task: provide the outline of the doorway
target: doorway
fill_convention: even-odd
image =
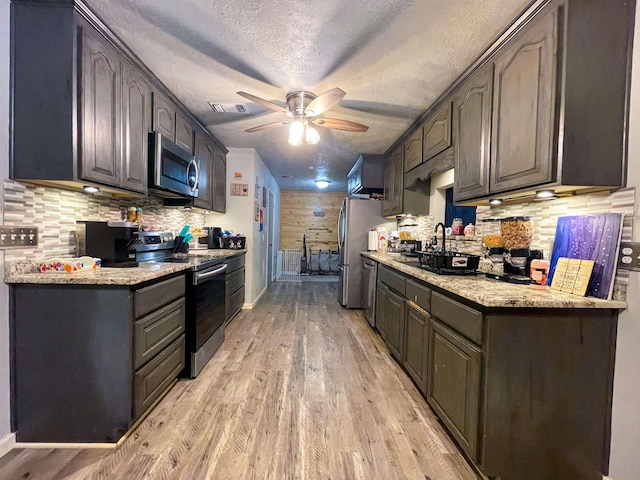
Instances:
[[[277,252],[274,248],[275,238],[275,194],[269,189],[268,196],[268,209],[267,213],[268,217],[267,233],[268,247],[268,266],[267,271],[268,273],[267,286],[274,281],[274,270],[275,260],[274,256]]]

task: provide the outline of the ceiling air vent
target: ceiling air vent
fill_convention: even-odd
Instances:
[[[213,111],[217,113],[250,114],[247,104],[241,103],[220,102],[216,102],[210,101],[209,104]]]

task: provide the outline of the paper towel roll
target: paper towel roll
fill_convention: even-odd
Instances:
[[[377,231],[369,231],[368,234],[368,251],[377,251],[378,247],[378,238]]]

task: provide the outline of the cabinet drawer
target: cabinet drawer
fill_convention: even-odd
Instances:
[[[244,284],[243,286],[229,296],[228,309],[227,307],[226,320],[228,321],[241,309],[244,302],[245,292]]]
[[[378,279],[389,287],[403,296],[405,295],[405,278],[402,274],[398,273],[391,269],[383,265],[380,265],[378,271]]]
[[[134,368],[137,369],[151,359],[184,331],[185,315],[185,301],[183,297],[171,304],[154,312],[134,323]]]
[[[230,258],[226,260],[227,265],[227,276],[232,272],[236,270],[245,265],[245,260],[246,254],[241,255]]]
[[[482,341],[483,314],[436,292],[433,292],[431,300],[431,314],[441,321],[479,345]]]
[[[134,377],[134,417],[138,418],[167,388],[177,376],[184,367],[185,355],[185,338],[182,334],[178,339],[161,352],[150,362],[137,372]]]
[[[170,302],[184,296],[185,292],[185,276],[181,275],[149,286],[135,291],[134,294],[134,317],[138,318],[169,303]]]
[[[244,267],[242,267],[226,275],[226,286],[227,292],[232,293],[242,286],[244,286],[245,278],[245,271]]]
[[[406,295],[405,295],[408,300],[412,301],[428,312],[431,310],[431,289],[416,282],[412,280],[407,279],[406,282]]]

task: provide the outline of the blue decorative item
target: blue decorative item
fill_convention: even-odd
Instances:
[[[604,299],[611,298],[623,217],[622,213],[604,213],[606,214],[583,215],[559,217],[556,229],[548,279],[548,284],[551,285],[558,260],[562,257],[594,260],[595,264],[587,290],[587,295]]]

